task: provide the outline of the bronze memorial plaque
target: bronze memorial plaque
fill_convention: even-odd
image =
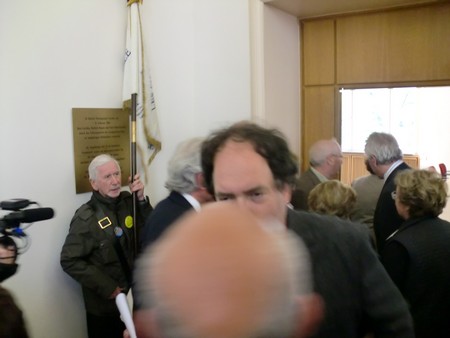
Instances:
[[[109,154],[116,158],[119,162],[122,170],[122,186],[127,185],[130,172],[130,147],[129,124],[129,114],[120,108],[116,109],[90,108],[73,108],[72,111],[75,173],[76,185],[76,194],[92,191],[88,176],[88,166],[91,160],[96,156],[103,153]]]

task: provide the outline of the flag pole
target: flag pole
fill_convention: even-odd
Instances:
[[[134,182],[134,178],[137,172],[137,146],[136,142],[137,138],[137,128],[136,124],[138,87],[139,75],[139,68],[137,59],[138,43],[136,32],[140,25],[135,21],[129,22],[131,31],[134,32],[133,37],[131,40],[132,55],[131,68],[131,131],[130,153],[131,167],[131,182]],[[137,220],[137,192],[132,193],[132,206],[133,228],[134,239],[133,244],[133,250],[134,258],[137,257],[138,250],[139,236]],[[128,0],[126,5],[131,9],[133,5],[138,6],[141,0]],[[129,20],[132,20],[130,16]]]
[[[130,148],[131,156],[131,182],[134,182],[134,177],[137,172],[137,165],[136,142],[136,121],[137,99],[137,93],[132,93],[131,96],[131,150]],[[138,235],[139,237],[137,222],[137,192],[132,193],[132,210],[134,239],[133,248],[134,258],[136,258],[138,253]]]
[[[145,69],[144,62],[141,21],[140,20],[140,5],[143,0],[127,0],[128,14],[128,19],[125,60],[123,93],[122,94],[124,106],[129,109],[131,113],[130,124],[130,150],[131,182],[134,182],[134,177],[137,173],[137,164],[138,160],[142,170],[141,177],[145,176],[145,183],[147,183],[148,177],[146,170],[152,159],[161,148],[161,144],[160,139],[155,106],[150,77],[146,79],[143,74]],[[136,258],[139,251],[139,240],[140,230],[138,227],[137,221],[139,202],[137,193],[132,193],[132,214],[134,226],[133,233],[134,237],[133,246],[133,253]],[[150,119],[151,115],[152,124],[147,124]],[[145,90],[149,91],[146,99]],[[148,86],[145,81],[149,82]]]

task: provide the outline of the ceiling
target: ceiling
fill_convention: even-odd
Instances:
[[[428,3],[449,0],[261,0],[265,3],[282,10],[299,18],[306,18],[337,14],[360,11],[382,9],[413,4]]]

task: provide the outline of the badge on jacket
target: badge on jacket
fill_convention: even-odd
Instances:
[[[104,217],[104,218],[98,221],[98,223],[101,229],[105,229],[106,228],[112,224],[111,219],[110,221],[109,217]]]
[[[127,216],[125,219],[125,224],[127,228],[132,228],[133,226],[133,217],[131,216]]]

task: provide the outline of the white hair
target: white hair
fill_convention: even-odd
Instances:
[[[89,177],[90,181],[95,181],[97,177],[97,169],[98,167],[103,165],[112,161],[116,164],[120,172],[120,165],[118,161],[115,158],[108,154],[101,154],[97,156],[90,162],[88,169]]]
[[[202,172],[201,163],[201,146],[204,139],[202,138],[191,138],[179,144],[176,149],[168,164],[168,178],[164,186],[171,191],[176,191],[180,193],[190,193],[198,188],[196,177],[197,174]]]

